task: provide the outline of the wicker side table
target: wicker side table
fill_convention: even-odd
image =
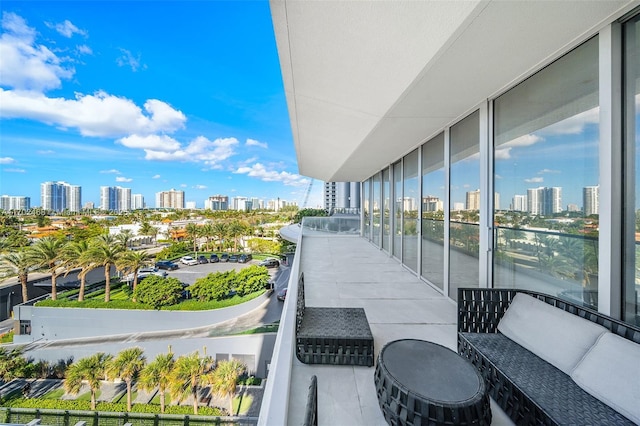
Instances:
[[[444,346],[422,340],[404,339],[388,343],[379,353],[374,378],[379,405],[386,420],[391,426],[400,425],[490,425],[492,419],[490,408],[489,397],[482,377],[470,362]]]

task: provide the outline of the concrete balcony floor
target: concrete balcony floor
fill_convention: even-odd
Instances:
[[[300,270],[305,276],[306,301],[308,306],[347,307],[364,307],[374,336],[375,356],[387,342],[405,338],[416,338],[435,342],[456,351],[456,306],[454,301],[445,297],[417,277],[399,263],[361,237],[347,236],[304,235],[301,249]],[[291,374],[290,397],[288,412],[288,423],[296,426],[303,423],[309,384],[312,375],[316,375],[318,380],[318,416],[320,425],[386,425],[376,397],[374,381],[374,368],[343,366],[309,365],[301,363],[294,357]],[[493,425],[512,425],[511,421],[492,400]]]

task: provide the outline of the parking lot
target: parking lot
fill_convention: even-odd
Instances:
[[[179,259],[177,259],[173,262],[179,265],[179,269],[171,271],[167,271],[169,276],[177,278],[184,284],[193,284],[198,278],[202,278],[211,273],[228,271],[233,269],[240,270],[249,266],[258,264],[259,260],[253,260],[246,263],[224,262],[201,264],[190,266],[180,263]],[[278,268],[269,269],[269,274],[273,277]]]

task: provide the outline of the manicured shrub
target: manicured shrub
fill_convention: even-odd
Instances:
[[[236,273],[235,270],[208,274],[206,277],[198,279],[188,288],[190,295],[200,301],[204,301],[221,300],[228,297],[231,291],[236,286]]]
[[[173,305],[179,302],[183,289],[181,282],[177,278],[169,277],[165,278],[155,275],[151,275],[141,281],[134,290],[133,297],[136,302],[151,306],[156,309],[165,306]]]
[[[237,273],[235,289],[240,296],[243,296],[260,290],[265,289],[270,277],[267,268],[263,266],[253,265],[243,269]]]

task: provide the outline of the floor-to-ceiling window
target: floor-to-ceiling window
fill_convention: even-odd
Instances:
[[[372,183],[372,229],[372,241],[375,245],[380,246],[381,234],[380,236],[381,226],[381,173],[377,173],[373,176]]]
[[[442,133],[423,145],[422,150],[422,224],[421,275],[442,290],[444,285],[444,210],[445,188],[444,151],[444,135]]]
[[[391,230],[391,214],[390,210],[391,208],[390,189],[390,175],[389,168],[385,168],[382,172],[382,207],[383,221],[382,229],[383,227],[382,240],[382,248],[387,251],[389,251]]]
[[[393,182],[394,214],[393,250],[393,255],[401,259],[402,221],[403,206],[402,203],[402,162],[399,161],[393,164]]]
[[[625,160],[623,180],[625,189],[624,194],[624,257],[623,286],[622,297],[623,301],[622,308],[623,320],[633,324],[640,325],[640,237],[640,175],[638,171],[640,167],[640,16],[624,24],[624,62],[625,76],[624,80],[625,118],[625,136],[624,140],[625,154]]]
[[[495,224],[493,282],[496,287],[528,288],[597,306],[598,270],[599,152],[598,41],[594,37],[496,99],[494,103],[494,220]]]
[[[418,241],[419,227],[418,205],[420,197],[419,193],[420,189],[418,162],[419,150],[415,150],[403,158],[403,165],[404,169],[403,178],[403,195],[402,199],[403,209],[403,232],[402,255],[403,262],[410,270],[417,271],[418,261]]]
[[[473,287],[479,285],[479,219],[480,195],[479,119],[479,112],[476,111],[450,128],[450,181],[449,194],[450,198],[449,253],[449,297],[457,299],[457,287]]]
[[[371,178],[363,182],[363,192],[362,196],[363,204],[363,236],[368,239],[371,239],[371,229],[370,225],[371,215],[371,205],[370,198],[371,192],[370,188],[371,184]]]

